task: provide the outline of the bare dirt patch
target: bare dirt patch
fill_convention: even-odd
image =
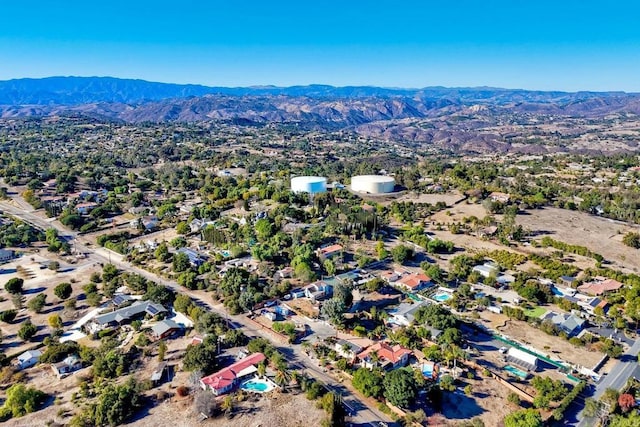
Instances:
[[[517,222],[526,229],[547,235],[554,239],[571,244],[584,246],[595,252],[600,253],[605,259],[614,263],[615,267],[628,272],[632,271],[637,272],[640,267],[640,251],[629,248],[622,243],[623,235],[630,231],[638,232],[639,228],[618,222],[584,213],[555,208],[545,208],[543,209],[527,211],[527,215],[517,215]]]

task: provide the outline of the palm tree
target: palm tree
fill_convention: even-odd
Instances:
[[[277,370],[276,374],[274,379],[276,384],[282,388],[283,392],[286,392],[286,385],[289,383],[290,377],[287,371],[283,370]]]
[[[258,376],[263,377],[265,376],[266,372],[266,364],[262,363],[259,363],[257,366],[257,372]]]

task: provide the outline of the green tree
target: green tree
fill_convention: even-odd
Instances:
[[[592,418],[597,416],[599,412],[601,407],[599,402],[596,400],[592,398],[588,398],[585,400],[585,404],[584,408],[583,413],[584,416]]]
[[[389,400],[392,404],[401,408],[408,408],[414,403],[417,396],[417,386],[415,378],[410,369],[400,368],[402,369],[396,369],[386,374],[383,381],[384,389],[384,397]]]
[[[14,294],[18,294],[22,292],[23,284],[24,284],[24,280],[20,278],[13,278],[8,281],[7,282],[4,287],[7,292]]]
[[[169,251],[167,244],[163,242],[158,246],[154,252],[154,255],[157,261],[164,262],[168,262],[171,258],[172,255]]]
[[[337,325],[342,325],[344,321],[344,313],[346,312],[347,308],[342,300],[338,298],[332,298],[324,302],[321,310],[323,315],[327,317],[331,322]]]
[[[118,276],[119,272],[118,268],[114,265],[109,263],[110,264],[105,264],[103,268],[102,279],[104,282],[108,282],[112,280],[114,278]]]
[[[273,234],[273,227],[271,223],[268,219],[263,219],[256,220],[254,227],[258,240],[262,242],[267,241]]]
[[[11,323],[16,318],[17,314],[17,310],[7,310],[0,312],[0,321],[7,323]]]
[[[640,233],[632,232],[627,232],[623,238],[623,243],[628,246],[636,249],[640,248]]]
[[[186,350],[183,360],[183,369],[187,371],[201,371],[204,373],[211,373],[216,369],[217,365],[216,355],[217,351],[216,347],[217,341],[217,337],[209,335],[204,342],[198,345],[189,345]]]
[[[16,383],[7,389],[6,394],[6,399],[3,405],[0,409],[0,420],[6,420],[12,417],[20,417],[35,411],[43,404],[46,397],[46,394],[34,388],[31,388],[21,383]]]
[[[373,397],[377,398],[381,396],[383,391],[383,376],[379,370],[370,370],[366,368],[359,368],[354,374],[352,382],[354,387],[364,395],[368,397]]]
[[[26,320],[22,325],[18,332],[18,335],[23,341],[27,341],[31,339],[37,332],[37,328],[30,320]]]
[[[70,283],[63,282],[63,283],[58,284],[54,289],[54,293],[56,296],[62,300],[65,300],[71,296],[72,292],[72,287]]]
[[[183,272],[189,270],[191,265],[190,262],[188,255],[187,255],[183,253],[176,253],[173,258],[173,268],[175,272]]]
[[[176,225],[176,232],[181,235],[185,235],[189,233],[190,232],[190,228],[188,224],[186,222],[182,221]]]
[[[131,378],[126,383],[121,385],[111,384],[102,389],[99,396],[95,407],[93,420],[96,426],[116,426],[121,424],[129,418],[141,407],[142,403],[136,382]]]
[[[393,260],[398,263],[403,264],[413,256],[413,249],[407,246],[403,245],[398,245],[393,248],[391,252]]]
[[[167,345],[165,341],[163,340],[159,342],[158,349],[158,359],[161,363],[164,359],[166,354],[167,349]]]
[[[36,313],[40,313],[44,307],[46,303],[46,294],[42,293],[41,293],[36,296],[30,300],[28,301],[27,306],[28,309]]]
[[[537,410],[531,409],[525,409],[510,413],[505,417],[504,422],[505,427],[542,427],[543,425],[542,418],[540,414]]]

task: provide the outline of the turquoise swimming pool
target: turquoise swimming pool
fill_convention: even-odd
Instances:
[[[273,390],[274,388],[273,384],[270,381],[262,379],[252,379],[242,384],[240,388],[243,390],[248,391],[260,393],[264,393]]]
[[[522,379],[526,379],[528,377],[528,373],[510,365],[506,365],[503,369],[509,373]]]
[[[437,301],[442,302],[449,300],[451,298],[451,294],[443,292],[441,293],[439,293],[432,296],[433,299]]]

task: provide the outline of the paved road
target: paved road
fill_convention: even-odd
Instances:
[[[177,283],[153,273],[135,266],[123,259],[121,255],[100,247],[91,248],[87,246],[92,243],[76,233],[67,229],[58,221],[42,217],[31,209],[26,208],[27,204],[19,196],[15,196],[15,201],[0,201],[0,208],[7,213],[16,217],[39,228],[46,229],[52,227],[57,229],[60,236],[65,236],[78,252],[88,254],[87,263],[95,263],[100,264],[111,263],[120,269],[141,275],[147,279],[164,285],[173,290],[187,295],[204,305],[210,310],[232,321],[235,325],[240,327],[249,336],[260,336],[273,341],[272,336],[265,330],[256,328],[242,315],[229,315],[222,305],[215,305],[211,300],[211,295],[203,291],[194,291],[181,287]],[[370,407],[310,360],[303,351],[300,345],[292,345],[280,349],[288,360],[308,374],[326,384],[328,388],[342,395],[346,406],[350,413],[355,414],[351,418],[352,422],[359,426],[376,425],[380,421],[386,421],[390,426],[394,424],[388,417],[380,412],[375,408]],[[327,334],[327,328],[319,324],[315,325],[322,336]],[[314,328],[313,322],[310,328]]]

